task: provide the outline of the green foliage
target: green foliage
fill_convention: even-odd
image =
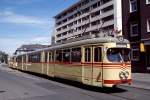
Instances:
[[[4,52],[0,51],[0,62],[2,63],[6,62],[4,63],[7,63],[8,56],[9,55]]]

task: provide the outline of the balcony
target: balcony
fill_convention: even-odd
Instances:
[[[113,2],[115,1],[111,1],[109,2],[104,4],[92,10],[87,13],[85,13],[68,21],[60,25],[56,26],[56,28],[59,28],[68,24],[74,21],[84,17],[88,15],[93,12],[95,12],[102,9],[107,7],[113,5]],[[76,9],[75,11],[71,13],[65,17],[61,19],[56,21],[56,23],[60,21],[61,20],[63,20],[68,17],[76,13]],[[87,7],[95,3],[97,1],[93,1],[95,2],[91,4],[89,3],[87,6]],[[83,8],[87,8],[85,7],[83,6]],[[81,6],[81,8],[82,8],[82,7]]]
[[[92,22],[97,20],[100,19],[101,20],[103,18],[114,14],[114,10],[112,9],[113,10],[100,14],[102,15],[96,16],[92,18],[91,19],[90,21]]]

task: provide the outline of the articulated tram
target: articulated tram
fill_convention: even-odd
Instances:
[[[132,79],[131,78],[131,72],[130,51],[130,46],[129,41],[120,37],[114,37],[106,36],[108,37],[103,37],[84,39],[79,41],[75,41],[57,45],[52,45],[51,47],[19,55],[13,57],[10,62],[10,67],[20,70],[32,72],[46,75],[50,77],[56,77],[80,82],[84,84],[100,87],[112,87],[121,84],[131,84]]]

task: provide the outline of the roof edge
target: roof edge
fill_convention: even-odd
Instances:
[[[80,0],[78,1],[72,5],[60,12],[52,18],[55,18],[62,14],[70,9],[73,9],[71,8],[75,7],[80,3],[81,3],[82,0]]]

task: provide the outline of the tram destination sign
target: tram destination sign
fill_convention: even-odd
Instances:
[[[117,43],[116,46],[119,47],[127,47],[127,44],[121,43]]]

